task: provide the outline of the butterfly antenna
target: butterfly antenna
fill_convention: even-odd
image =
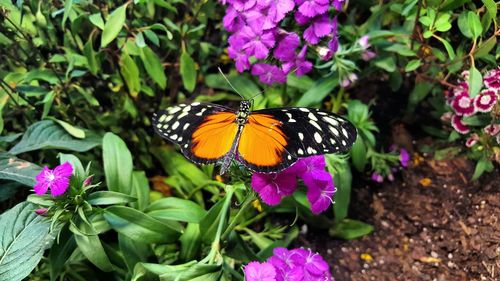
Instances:
[[[218,69],[220,73],[226,81],[231,88],[241,97],[245,100],[245,96],[244,98],[243,95],[236,89],[225,75],[220,68],[219,66]]]

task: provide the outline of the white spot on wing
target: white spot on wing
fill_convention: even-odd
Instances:
[[[349,136],[345,128],[342,128],[342,132],[345,137],[348,138],[349,138]]]
[[[321,143],[322,142],[322,138],[320,134],[317,132],[314,133],[314,138],[317,143]]]
[[[167,117],[167,115],[163,114],[158,120],[158,122],[164,122]]]
[[[172,120],[173,116],[174,115],[170,115],[163,121],[168,122],[171,120]]]
[[[184,112],[184,111],[176,118],[179,119],[180,119],[188,115],[188,112]]]
[[[329,126],[330,131],[336,136],[339,136],[339,132],[335,127],[331,126]]]
[[[325,121],[329,124],[334,126],[338,126],[339,122],[333,118],[326,116],[328,117],[323,117],[324,122]]]
[[[303,133],[299,132],[298,135],[301,141],[305,138],[304,137]]]
[[[311,147],[308,147],[307,149],[307,153],[312,154],[316,153],[317,151]]]
[[[169,137],[173,140],[176,140],[178,136],[176,135],[178,134],[175,134]]]
[[[342,145],[344,146],[348,145],[347,144],[345,140],[342,140]]]
[[[303,150],[299,148],[297,152],[298,152],[299,155],[303,155],[304,153],[304,151]]]
[[[168,110],[169,114],[173,114],[181,110],[181,108],[179,107],[173,107]]]
[[[205,110],[206,112],[206,108],[203,108],[200,110],[201,111],[195,114],[197,116],[202,116],[204,112]]]
[[[310,120],[318,121],[317,117],[312,113],[309,113],[308,116],[308,118],[312,119]]]
[[[180,124],[177,120],[172,126],[173,131],[174,130],[178,128]]]
[[[195,102],[190,105],[195,106],[201,105],[200,104],[200,102]]]
[[[183,112],[189,112],[191,110],[191,106],[190,105],[186,106],[183,110]]]
[[[187,123],[183,126],[183,130],[186,130],[190,125],[190,123]]]
[[[296,122],[295,118],[294,120],[292,114],[290,113],[286,113],[286,114],[289,118],[288,122]]]
[[[309,120],[309,123],[315,127],[320,131],[322,130],[321,128],[316,121],[312,120]]]
[[[299,110],[305,112],[309,112],[309,110],[310,109],[306,108],[300,107],[302,108],[298,108]]]

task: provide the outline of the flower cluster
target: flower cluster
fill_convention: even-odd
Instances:
[[[273,255],[265,262],[261,263],[254,261],[246,265],[244,269],[246,281],[271,281],[294,280],[314,281],[321,280],[328,281],[332,280],[328,265],[318,253],[314,253],[307,249],[299,248],[289,250],[285,248],[275,248],[273,251]]]
[[[252,179],[251,186],[260,196],[265,203],[269,205],[278,205],[283,197],[291,195],[297,189],[297,178],[301,178],[308,189],[307,194],[307,198],[311,205],[311,210],[314,214],[318,214],[326,210],[332,202],[332,197],[336,191],[331,174],[325,170],[326,165],[324,156],[313,156],[298,160],[295,164],[279,173],[264,174],[254,173]]]
[[[36,194],[41,195],[45,194],[49,188],[52,196],[56,197],[61,195],[65,193],[69,186],[71,176],[73,172],[73,168],[69,162],[66,162],[58,166],[57,166],[52,170],[45,166],[42,170],[36,177],[36,182],[37,182],[33,188]]]
[[[450,121],[453,128],[459,133],[465,135],[471,133],[471,128],[464,122],[464,118],[480,114],[494,114],[494,108],[498,105],[500,100],[499,96],[500,90],[500,69],[494,69],[485,74],[483,80],[484,87],[477,96],[471,97],[469,93],[469,86],[467,81],[460,81],[457,87],[451,91],[447,92],[447,103],[453,112],[447,112],[442,116],[442,120]],[[497,143],[500,143],[500,124],[488,124],[483,129],[484,134],[496,138]],[[472,133],[466,141],[466,146],[471,147],[475,145],[479,139],[478,133]],[[467,71],[462,74],[466,80],[468,76]]]
[[[380,171],[374,171],[371,176],[371,180],[375,181],[376,182],[381,183],[384,181],[384,177],[386,177],[389,181],[393,181],[394,177],[393,173],[397,171],[399,169],[396,167],[389,167],[384,160],[384,164],[382,169],[377,169]],[[398,159],[400,163],[401,167],[405,168],[408,167],[408,164],[410,160],[410,156],[407,150],[403,148],[400,148],[399,151]],[[397,147],[393,144],[389,149],[389,151],[393,152],[397,152]]]
[[[331,58],[333,52],[338,49],[336,17],[330,17],[329,10],[332,4],[336,10],[341,10],[344,0],[321,0],[264,0],[260,1],[252,0],[221,0],[222,3],[228,5],[223,21],[223,27],[233,34],[229,37],[228,55],[235,60],[237,71],[251,70],[252,75],[258,76],[262,82],[270,85],[277,82],[284,83],[289,72],[295,71],[297,75],[304,75],[312,69],[312,63],[306,59],[308,47],[318,45],[324,37],[327,47],[319,47],[320,58],[324,60]],[[299,25],[304,30],[301,35],[297,32],[286,30],[285,25]],[[273,63],[268,62],[271,55],[275,59]],[[301,39],[307,43],[302,45]]]

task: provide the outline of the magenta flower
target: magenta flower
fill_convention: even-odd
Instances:
[[[350,73],[341,80],[340,85],[341,87],[346,88],[350,86],[353,83],[358,80],[358,76],[354,73]]]
[[[500,69],[493,69],[485,75],[483,81],[486,87],[491,90],[496,90],[496,91],[500,90]]]
[[[275,43],[275,36],[273,30],[263,31],[265,30],[255,30],[248,26],[244,26],[238,34],[246,43],[243,47],[247,54],[247,56],[254,56],[258,59],[265,59],[269,53],[269,49],[273,47]]]
[[[455,97],[452,102],[451,105],[456,114],[460,116],[469,116],[473,115],[476,111],[475,106],[474,108],[473,100],[470,98],[468,93],[463,92]]]
[[[474,133],[475,134],[471,134],[471,135],[466,141],[465,145],[470,148],[471,147],[475,145],[479,139],[479,136],[478,135]]]
[[[485,133],[491,136],[494,136],[500,133],[500,125],[498,124],[490,124],[486,126],[485,125],[484,129],[483,129]]]
[[[345,0],[333,0],[333,6],[334,6],[336,10],[341,11],[342,9],[343,3],[344,5]]]
[[[328,11],[329,5],[330,0],[296,0],[297,5],[299,6],[298,11],[305,16],[310,17],[312,17],[326,13]]]
[[[375,172],[373,172],[371,176],[371,179],[376,182],[378,183],[382,183],[384,179],[379,173]]]
[[[243,17],[233,6],[229,6],[226,11],[226,13],[224,17],[223,18],[223,24],[224,28],[230,32],[235,32],[239,30],[245,25],[245,21]]]
[[[466,134],[470,131],[466,124],[464,124],[460,116],[456,115],[453,115],[451,119],[451,124],[452,126],[458,133],[462,134]]]
[[[245,279],[247,281],[275,281],[276,273],[276,271],[272,264],[266,262],[262,263],[261,263],[254,261],[255,262],[251,262],[244,267]]]
[[[318,44],[321,38],[329,35],[332,31],[332,22],[328,15],[324,14],[316,17],[312,19],[310,26],[304,31],[303,36],[306,41],[313,45]]]
[[[264,63],[258,63],[253,65],[252,70],[252,75],[259,76],[259,78],[261,82],[266,84],[271,85],[277,82],[280,83],[284,83],[286,80],[286,76],[284,72],[276,66]]]
[[[298,47],[300,44],[300,40],[299,36],[295,33],[291,32],[293,33],[286,34],[279,42],[274,50],[274,57],[284,62],[293,60],[294,59],[296,55],[295,51]]]
[[[52,170],[45,166],[42,170],[36,177],[37,182],[34,187],[35,194],[41,195],[45,194],[50,187],[51,194],[55,197],[64,194],[69,186],[70,177],[73,172],[73,168],[69,162],[65,162]]]
[[[476,110],[476,111],[481,112],[490,112],[493,108],[497,102],[497,95],[494,90],[482,90],[480,94],[475,97],[473,103]]]
[[[400,151],[400,161],[402,166],[406,168],[408,165],[409,159],[410,161],[410,156],[407,150],[403,148],[401,148]]]
[[[309,250],[303,249],[295,249],[295,250],[299,257],[299,262],[303,265],[304,271],[304,280],[324,280],[330,276],[328,264],[324,260],[318,253],[313,253]]]
[[[280,203],[282,198],[285,196],[291,195],[295,190],[297,185],[296,180],[296,174],[292,172],[287,172],[288,169],[284,171],[279,173],[271,173],[267,174],[255,173],[252,176],[251,186],[260,196],[265,203],[269,205],[276,205]]]
[[[250,69],[250,62],[246,52],[243,48],[243,46],[245,42],[242,38],[234,35],[232,35],[229,39],[230,44],[228,48],[228,53],[229,57],[235,60],[236,67],[239,72],[242,72],[246,70]]]
[[[311,62],[306,60],[305,58],[306,56],[307,46],[303,46],[302,50],[299,53],[292,61],[290,61],[283,63],[282,68],[285,73],[288,73],[294,69],[297,71],[295,72],[297,76],[301,76],[311,71],[312,67],[313,66]]]
[[[369,36],[367,35],[362,36],[359,40],[358,38],[358,44],[364,49],[366,49],[370,47],[371,46],[369,42]]]
[[[230,2],[235,9],[240,12],[248,10],[254,7],[257,2],[257,0],[231,0],[227,1]]]
[[[336,190],[333,181],[332,177],[327,171],[323,171],[315,174],[317,175],[312,179],[312,183],[308,187],[307,198],[311,205],[311,210],[313,214],[318,214],[326,210],[333,202],[332,198]]]
[[[39,208],[35,210],[35,213],[38,215],[45,215],[48,211],[48,209],[46,208]]]

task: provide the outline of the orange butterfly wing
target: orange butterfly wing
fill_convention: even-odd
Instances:
[[[238,146],[239,161],[243,162],[245,165],[253,170],[268,172],[279,170],[288,166],[296,160],[292,158],[286,150],[288,142],[285,134],[281,129],[282,122],[272,117],[272,115],[264,114],[250,114],[246,123],[242,131]]]
[[[185,153],[188,158],[194,158],[194,160],[200,160],[204,162],[208,161],[210,162],[214,162],[222,157],[229,152],[237,132],[237,124],[235,123],[236,115],[232,112],[218,112],[207,116],[204,120],[193,132],[191,136],[191,144],[189,150]]]

